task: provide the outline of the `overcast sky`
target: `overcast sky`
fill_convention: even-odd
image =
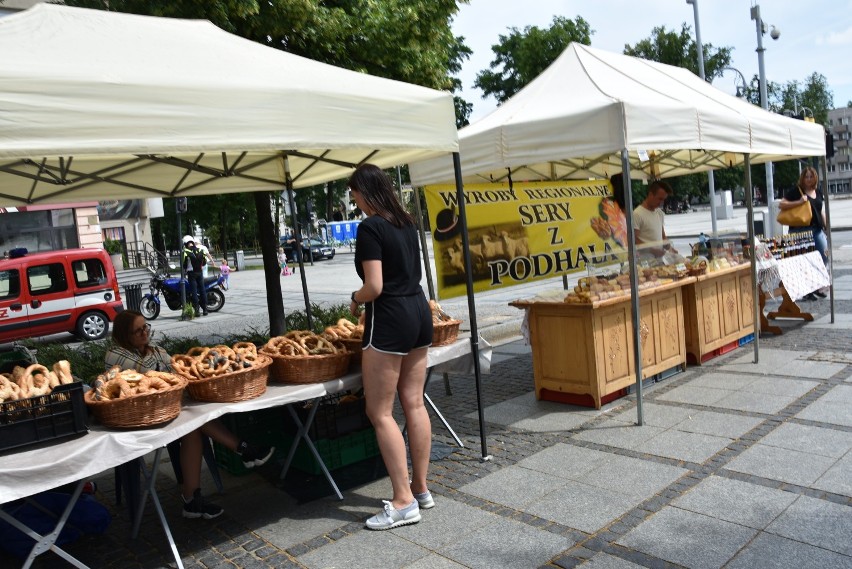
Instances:
[[[482,99],[482,92],[472,87],[476,74],[489,66],[493,58],[491,48],[512,26],[522,30],[527,26],[549,27],[556,14],[573,20],[577,16],[583,17],[594,31],[591,46],[622,54],[625,44],[632,45],[650,36],[653,27],[662,26],[679,31],[685,21],[695,33],[694,8],[683,0],[470,0],[470,4],[462,6],[453,24],[454,33],[465,37],[465,42],[474,52],[464,65],[460,75],[464,86],[463,97],[474,105],[472,120],[480,118],[495,108],[494,98]],[[845,106],[852,96],[852,0],[765,0],[759,4],[761,17],[768,26],[774,25],[782,33],[776,42],[767,33],[763,36],[766,79],[779,83],[795,80],[801,82],[814,71],[824,74],[833,93],[835,107]],[[705,45],[733,47],[731,64],[749,80],[758,73],[757,40],[756,25],[749,14],[755,2],[748,0],[698,0],[701,38]],[[735,89],[736,73],[729,73],[713,82],[714,86],[733,95]]]

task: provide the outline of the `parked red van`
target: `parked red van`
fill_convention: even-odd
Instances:
[[[83,340],[94,340],[104,338],[108,332],[109,324],[123,308],[115,272],[109,256],[104,249],[71,249],[28,254],[22,251],[12,251],[23,256],[0,260],[0,343],[64,332],[74,333]]]

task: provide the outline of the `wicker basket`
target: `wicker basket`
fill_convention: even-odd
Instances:
[[[258,354],[258,358],[252,367],[243,370],[202,379],[188,378],[187,391],[192,398],[198,401],[211,402],[233,402],[253,399],[265,393],[272,359],[268,355]]]
[[[362,339],[360,338],[353,339],[345,338],[340,338],[338,341],[344,345],[351,353],[351,364],[360,363],[362,355]]]
[[[102,401],[94,400],[94,390],[90,390],[84,394],[85,402],[94,415],[105,427],[136,428],[158,425],[169,421],[178,416],[181,410],[181,401],[184,389],[187,384],[187,380],[181,376],[177,376],[181,381],[170,388],[129,397]]]
[[[272,359],[272,364],[269,370],[269,379],[276,382],[302,384],[319,383],[345,375],[348,370],[352,354],[348,351],[340,353],[323,355],[279,356],[268,354]]]
[[[448,320],[450,321],[434,322],[433,325],[432,347],[452,344],[458,337],[461,320]]]

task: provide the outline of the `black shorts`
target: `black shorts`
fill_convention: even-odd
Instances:
[[[365,305],[365,326],[362,345],[364,349],[371,347],[382,352],[405,355],[414,349],[431,346],[433,327],[430,307],[423,293],[411,296],[384,296]]]

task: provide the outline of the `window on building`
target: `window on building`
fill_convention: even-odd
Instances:
[[[54,210],[28,211],[11,212],[0,215],[0,248],[8,250],[19,247],[24,247],[30,252],[48,251],[75,248],[79,247],[79,240],[74,215],[74,210],[69,208]]]

